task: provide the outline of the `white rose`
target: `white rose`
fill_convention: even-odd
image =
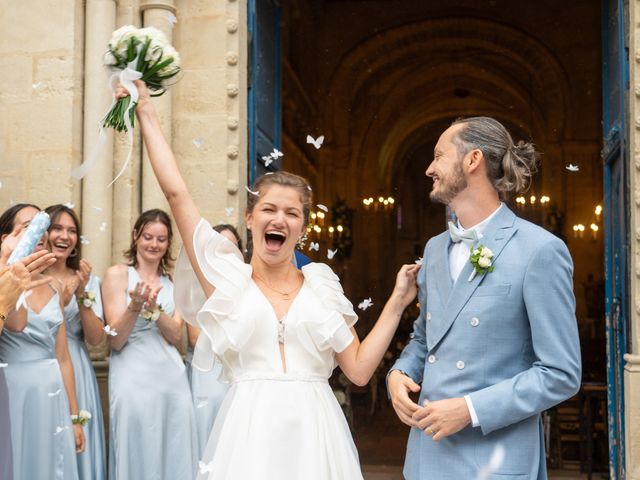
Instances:
[[[480,254],[483,257],[487,257],[491,258],[493,256],[493,252],[488,248],[486,247],[482,247]]]
[[[478,264],[480,267],[485,269],[491,266],[491,262],[490,258],[484,257],[486,256],[481,256],[478,260]]]
[[[83,301],[83,306],[87,308],[89,308],[91,307],[93,302],[92,301],[90,298],[84,298]]]
[[[473,249],[471,253],[473,254],[471,255],[480,255],[480,250],[476,248],[477,249]]]
[[[88,420],[92,418],[92,416],[90,412],[86,410],[80,410],[78,416],[79,418]]]
[[[104,56],[104,65],[109,66],[115,66],[119,63],[118,62],[115,57],[111,52],[112,51],[107,51]]]

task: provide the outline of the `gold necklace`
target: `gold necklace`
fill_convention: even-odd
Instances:
[[[299,287],[297,286],[290,291],[287,292],[279,290],[273,287],[264,279],[254,271],[253,270],[253,275],[264,285],[269,289],[279,294],[283,297],[283,300],[287,300],[287,301],[291,299],[290,295],[296,291]]]

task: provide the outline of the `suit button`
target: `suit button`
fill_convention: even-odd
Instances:
[[[436,356],[434,355],[429,355],[428,360],[429,363],[435,363],[436,361]]]
[[[464,369],[465,368],[465,364],[463,360],[462,362],[461,360],[456,363],[456,368],[460,370]]]
[[[430,321],[432,316],[431,313],[432,312],[427,312],[426,317],[427,321]]]
[[[470,321],[471,326],[476,327],[478,326],[480,322],[478,318],[477,317],[473,317]]]

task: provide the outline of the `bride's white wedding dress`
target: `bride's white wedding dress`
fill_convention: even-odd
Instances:
[[[187,279],[189,267],[183,251],[176,267],[176,304],[186,318],[194,317],[194,306],[202,307],[197,314],[197,325],[203,328],[194,352],[193,366],[205,370],[211,368],[215,357],[223,364],[222,380],[231,384],[217,417],[199,466],[198,480],[303,480],[362,480],[357,453],[344,415],[327,381],[336,365],[335,353],[343,350],[354,340],[350,328],[358,319],[344,293],[337,277],[327,265],[315,263],[303,267],[304,283],[284,319],[284,343],[286,374],[283,368],[278,341],[278,320],[271,305],[251,278],[252,268],[243,262],[241,253],[234,244],[213,230],[206,221],[201,220],[194,235],[194,244],[199,265],[207,280],[216,287],[215,293],[205,302],[198,300],[197,288]]]

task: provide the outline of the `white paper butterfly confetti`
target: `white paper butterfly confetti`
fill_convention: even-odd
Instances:
[[[578,172],[579,170],[579,166],[577,165],[569,164],[565,167],[567,171],[574,172]]]
[[[45,84],[41,81],[34,84],[32,84],[33,89],[36,90],[40,89],[40,88]]]
[[[270,156],[262,156],[262,159],[264,162],[265,167],[267,167],[273,162],[273,158]]]
[[[107,227],[107,222],[102,222],[99,228],[99,230],[103,232],[106,231]]]
[[[98,212],[102,212],[103,210],[103,208],[95,206],[93,206],[93,209]]]
[[[259,192],[257,191],[253,191],[247,186],[245,186],[245,188],[249,194],[256,195],[254,196],[259,196]]]
[[[196,148],[201,149],[204,144],[204,139],[201,137],[197,137],[193,139],[192,142]]]
[[[270,155],[274,159],[276,159],[280,157],[283,157],[284,154],[278,150],[279,149],[274,148]]]
[[[61,393],[61,389],[56,390],[58,391],[48,393],[49,398],[50,397],[54,397],[57,396]]]
[[[70,427],[66,426],[64,427],[58,426],[55,431],[54,434],[55,435],[57,435],[66,430]]]
[[[66,207],[70,209],[73,209],[75,206],[76,205],[70,202],[65,202],[67,203],[62,204]]]
[[[311,251],[316,250],[314,251],[319,251],[319,243],[315,242],[310,242],[309,249]]]
[[[105,327],[103,329],[106,334],[110,336],[117,336],[118,334],[115,329],[113,329],[109,326],[111,325],[105,325]]]
[[[232,215],[234,208],[232,207],[226,207],[225,210],[225,214],[228,218],[229,217]]]
[[[9,365],[7,363],[0,363],[0,368],[5,368]]]
[[[497,444],[494,449],[492,453],[488,464],[480,469],[476,478],[476,480],[487,480],[495,472],[499,469],[503,462],[505,457],[505,447],[501,444]]]
[[[423,259],[424,258],[420,257],[418,259],[413,262],[418,265],[423,265]]]
[[[175,15],[171,12],[166,12],[166,18],[167,22],[172,29],[176,24],[177,22],[177,19]]]
[[[198,401],[196,408],[200,409],[208,405],[209,401],[208,397],[196,397]]]
[[[213,461],[212,461],[207,464],[201,461],[198,462],[199,469],[199,473],[202,474],[213,472]]]
[[[325,205],[321,204],[317,204],[317,206],[319,209],[325,211],[323,212],[328,212],[328,208]]]
[[[370,297],[366,299],[359,303],[358,308],[364,311],[373,305],[372,299]]]
[[[333,259],[338,250],[338,249],[333,250],[329,249],[328,249],[327,253],[327,257],[329,260]]]
[[[90,244],[90,241],[83,235],[81,235],[80,238],[80,242],[82,245],[86,245]]]
[[[323,143],[324,139],[324,135],[319,136],[316,140],[311,135],[307,135],[306,140],[307,144],[312,144],[316,149],[320,149]]]

